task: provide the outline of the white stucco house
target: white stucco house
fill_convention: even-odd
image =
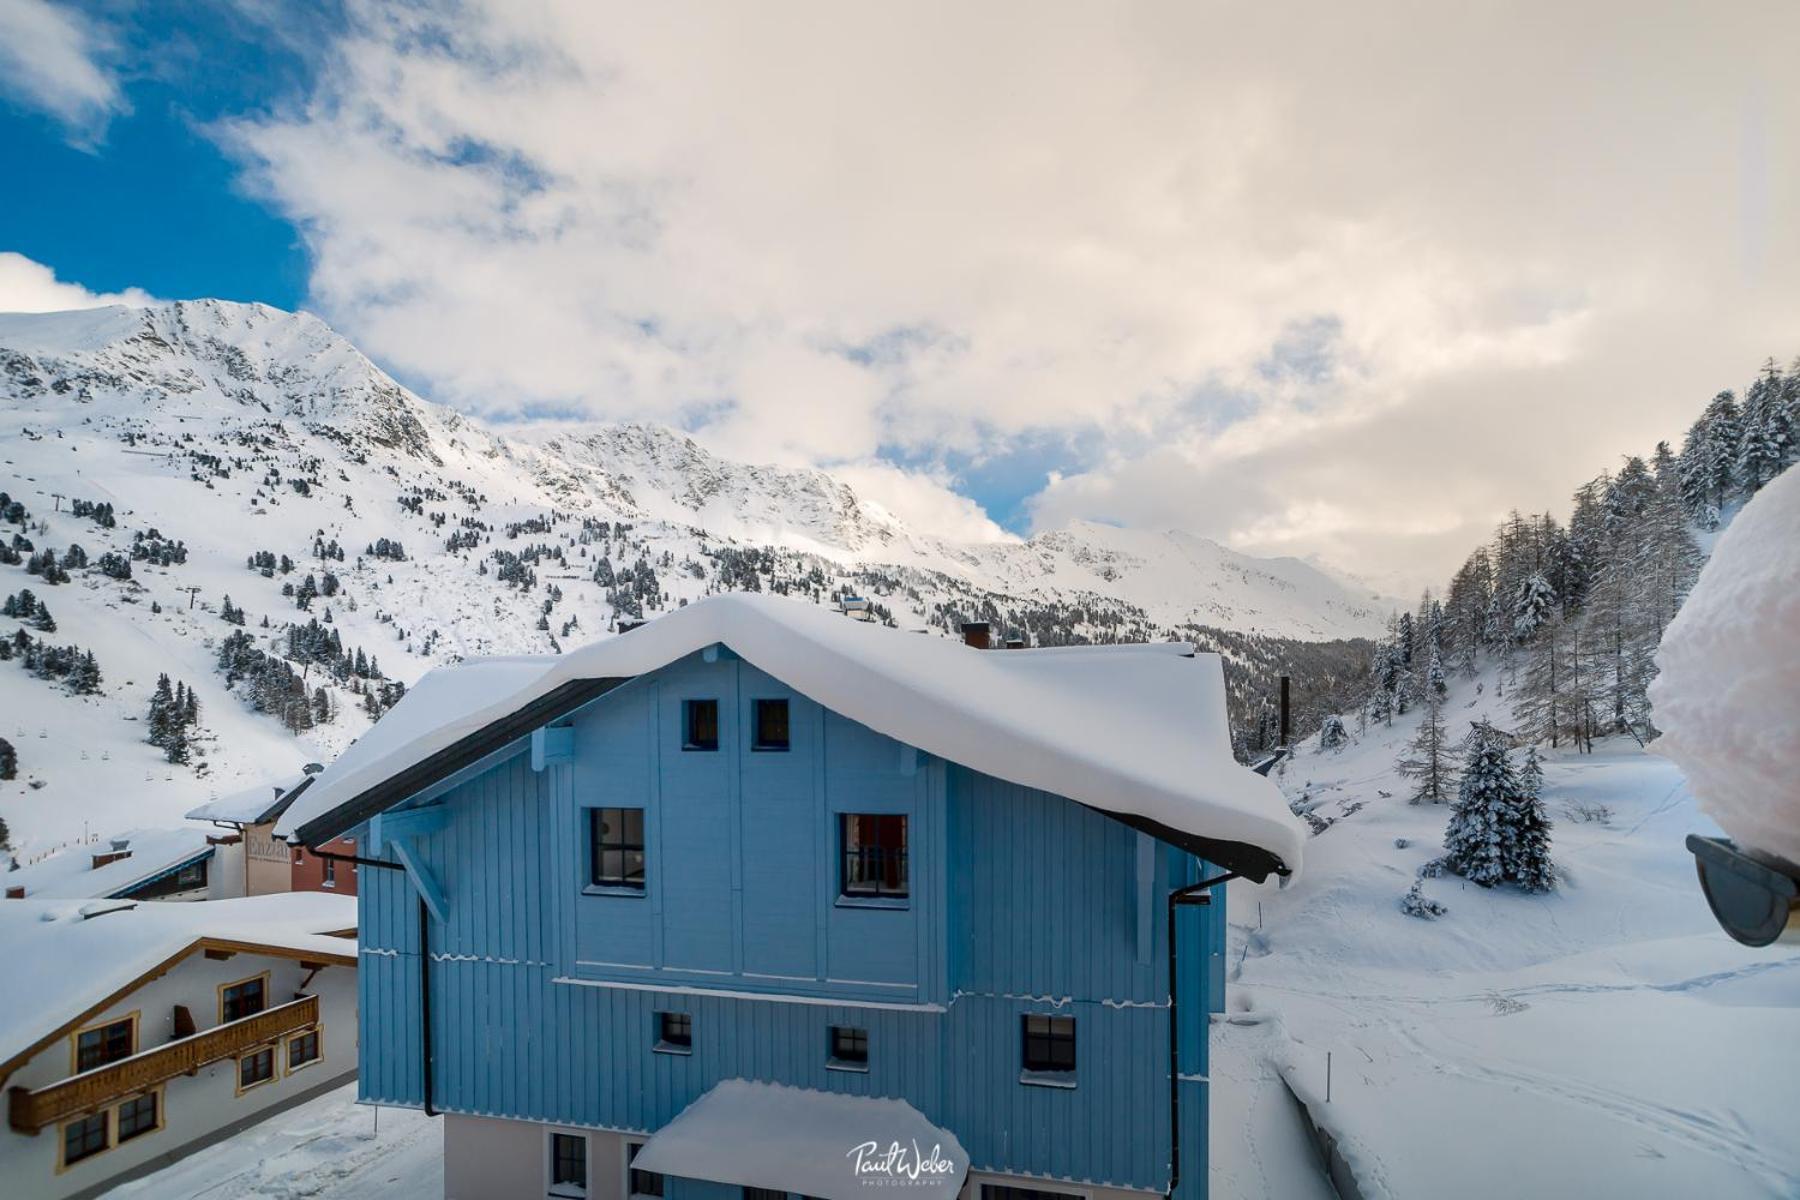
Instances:
[[[193,904],[109,899],[0,901],[0,961],[6,969],[0,992],[0,1085],[6,1090],[7,1124],[0,1138],[0,1191],[10,1200],[62,1200],[89,1196],[155,1169],[353,1077],[357,1061],[356,904],[350,898],[314,893],[294,893]]]

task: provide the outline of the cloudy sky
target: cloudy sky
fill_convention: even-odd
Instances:
[[[61,307],[86,292],[229,296],[311,308],[431,398],[498,419],[654,419],[687,428],[730,456],[833,466],[919,524],[962,538],[1027,533],[1078,518],[1194,530],[1255,554],[1316,554],[1398,588],[1441,577],[1510,506],[1563,508],[1575,483],[1682,430],[1714,390],[1745,385],[1765,357],[1800,354],[1800,7],[1789,0],[1588,3],[600,4],[585,0],[292,8],[273,0],[151,6],[0,0],[0,155],[27,166],[23,194],[1,201],[0,308]]]

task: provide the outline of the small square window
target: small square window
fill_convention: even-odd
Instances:
[[[717,751],[719,742],[718,703],[716,699],[688,700],[684,702],[684,718],[683,749],[687,751]]]
[[[291,1037],[287,1043],[287,1068],[290,1072],[317,1061],[320,1056],[319,1032],[315,1029]]]
[[[118,1124],[117,1141],[123,1143],[143,1134],[155,1131],[158,1127],[158,1094],[153,1092],[126,1101],[119,1106],[117,1116]]]
[[[1072,1074],[1076,1068],[1076,1030],[1074,1017],[1025,1014],[1022,1018],[1023,1064],[1026,1072],[1050,1074]]]
[[[665,1195],[665,1177],[660,1173],[638,1169],[630,1165],[643,1147],[643,1143],[634,1143],[627,1146],[628,1182],[629,1195],[636,1197],[652,1197],[659,1198]]]
[[[755,738],[752,748],[757,751],[786,751],[790,748],[789,703],[787,699],[757,699],[755,703]]]
[[[840,886],[841,894],[848,897],[875,897],[901,899],[909,897],[907,837],[907,816],[898,814],[840,814],[840,843],[842,859]]]
[[[235,1021],[262,1012],[266,1004],[264,980],[259,977],[225,987],[221,994],[221,1022]]]
[[[239,1074],[239,1089],[243,1090],[266,1082],[274,1077],[274,1047],[267,1047],[244,1056],[238,1060]]]
[[[65,1165],[72,1164],[102,1152],[108,1149],[108,1113],[100,1112],[84,1119],[73,1121],[63,1126],[63,1160]]]
[[[645,886],[645,865],[644,809],[640,808],[595,808],[589,810],[590,834],[590,883],[594,886],[643,890]]]
[[[583,1197],[587,1195],[587,1137],[578,1134],[552,1133],[550,1150],[552,1194],[558,1197]]]
[[[866,1067],[868,1063],[868,1033],[866,1028],[856,1027],[832,1026],[830,1033],[830,1059],[833,1064]]]
[[[77,1073],[115,1062],[133,1054],[133,1021],[126,1019],[80,1033],[77,1037]]]
[[[658,1012],[658,1049],[691,1050],[692,1044],[692,1023],[690,1014],[678,1012]]]

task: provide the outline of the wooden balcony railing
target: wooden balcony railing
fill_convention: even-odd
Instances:
[[[319,1022],[319,997],[313,995],[149,1049],[124,1059],[33,1090],[16,1086],[9,1089],[9,1121],[14,1130],[31,1134],[67,1118],[141,1092],[167,1080],[272,1041],[285,1034]]]

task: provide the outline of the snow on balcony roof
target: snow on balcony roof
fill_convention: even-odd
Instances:
[[[573,682],[638,677],[718,643],[821,705],[895,739],[974,770],[1208,841],[1249,846],[1296,873],[1305,834],[1273,783],[1237,764],[1231,750],[1222,664],[1182,643],[980,651],[955,640],[853,621],[829,609],[789,598],[733,593],[700,600],[623,635],[598,640],[563,656],[480,660],[431,672],[364,736],[346,750],[280,818],[276,831],[284,837],[312,823],[309,836],[353,813],[354,802],[382,784]]]
[[[631,1164],[638,1169],[744,1187],[754,1187],[832,1200],[868,1200],[884,1187],[905,1186],[905,1193],[926,1200],[952,1200],[960,1189],[969,1166],[968,1156],[954,1135],[933,1125],[906,1101],[851,1095],[733,1079],[719,1082],[657,1132],[638,1150]],[[898,1146],[905,1157],[888,1160],[889,1148]],[[886,1171],[868,1171],[869,1164],[889,1163]]]
[[[6,985],[0,991],[0,1073],[10,1069],[16,1057],[206,938],[355,960],[356,942],[326,934],[356,928],[355,898],[308,892],[193,903],[151,901],[98,903],[78,900],[0,900],[0,961],[6,964]]]
[[[273,818],[291,802],[311,777],[306,775],[296,775],[289,778],[274,780],[212,799],[188,811],[185,815],[189,820],[222,822],[237,824],[259,824]]]
[[[205,856],[210,851],[205,830],[192,827],[132,830],[88,843],[79,843],[32,864],[0,876],[5,888],[24,888],[25,899],[100,897],[112,896],[152,877]],[[113,853],[115,843],[123,843],[130,855],[97,868],[93,867],[93,856]]]

